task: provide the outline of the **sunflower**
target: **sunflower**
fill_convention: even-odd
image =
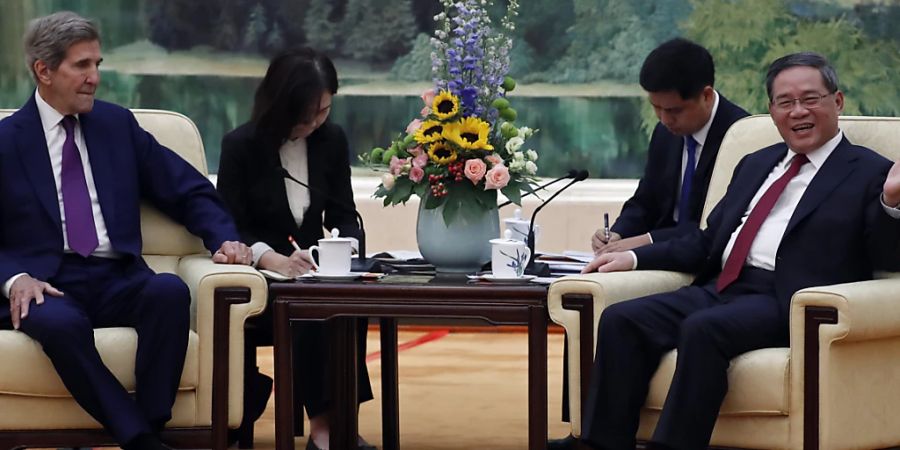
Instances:
[[[467,117],[457,122],[446,125],[443,132],[443,137],[464,150],[477,150],[492,151],[493,147],[488,142],[488,136],[490,129],[490,124],[476,117]]]
[[[442,134],[445,126],[440,122],[433,120],[426,120],[421,125],[414,135],[417,143],[426,144],[438,141],[442,139]]]
[[[443,141],[432,143],[428,150],[428,155],[433,162],[440,165],[445,165],[454,162],[457,158],[457,152]]]
[[[435,117],[441,120],[446,120],[455,116],[459,110],[459,99],[454,95],[448,91],[442,90],[434,99],[432,105],[432,111]]]

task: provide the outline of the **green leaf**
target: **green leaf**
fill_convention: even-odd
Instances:
[[[517,182],[514,186],[512,183],[501,189],[501,192],[511,201],[516,204],[521,206],[521,199],[522,195]]]

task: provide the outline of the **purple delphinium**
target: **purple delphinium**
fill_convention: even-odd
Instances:
[[[449,90],[460,99],[462,116],[478,116],[493,124],[497,118],[496,111],[489,106],[493,99],[503,94],[501,85],[509,67],[509,51],[512,43],[510,38],[493,28],[485,7],[490,4],[490,0],[442,0],[444,11],[435,17],[439,24],[432,42],[432,71],[436,88]],[[510,0],[506,16],[500,22],[506,32],[513,31],[512,18],[517,14],[518,0]]]

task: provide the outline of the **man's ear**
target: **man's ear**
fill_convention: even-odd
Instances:
[[[44,61],[40,60],[36,60],[32,65],[32,69],[39,84],[49,85],[51,83],[50,74],[51,70]]]

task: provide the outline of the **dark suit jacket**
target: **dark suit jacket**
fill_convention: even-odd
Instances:
[[[660,122],[656,125],[648,147],[648,158],[643,175],[635,193],[623,206],[621,214],[610,229],[625,238],[650,233],[654,242],[666,240],[689,232],[698,227],[704,204],[713,167],[724,135],[733,123],[749,114],[720,94],[718,109],[711,125],[695,171],[689,206],[690,216],[687,220],[676,224],[673,217],[682,176],[681,166],[684,138],[673,134]]]
[[[212,185],[206,178],[178,155],[161,145],[147,132],[140,127],[131,112],[118,106],[97,100],[91,112],[79,115],[79,121],[86,145],[102,212],[112,246],[115,251],[140,259],[142,244],[140,225],[140,202],[147,201],[203,239],[205,246],[215,252],[225,240],[238,240],[237,230]],[[63,235],[57,193],[46,141],[36,103],[33,96],[19,111],[0,122],[0,284],[17,273],[25,272],[38,279],[46,280],[56,274],[63,255]]]
[[[853,145],[845,138],[828,158],[808,186],[790,220],[776,255],[775,283],[778,300],[786,314],[792,294],[803,288],[872,279],[874,269],[897,270],[900,253],[900,221],[893,219],[883,211],[880,201],[884,181],[891,162],[867,148]],[[639,269],[660,269],[699,273],[694,284],[702,285],[715,279],[721,271],[723,253],[732,233],[738,226],[751,200],[775,165],[785,156],[788,147],[781,143],[747,155],[737,166],[726,194],[710,214],[707,229],[695,231],[683,237],[635,249]]]
[[[300,227],[296,225],[288,203],[284,180],[278,171],[281,166],[279,151],[281,143],[258,135],[252,123],[245,124],[229,133],[223,138],[217,185],[219,192],[234,216],[242,239],[249,245],[263,241],[279,253],[289,255],[294,251],[287,239],[290,234],[303,249],[315,244],[324,236],[323,224],[328,229],[339,228],[341,236],[359,237],[350,178],[349,146],[345,135],[340,126],[327,122],[307,138],[309,185],[315,189],[310,192],[310,204]]]

